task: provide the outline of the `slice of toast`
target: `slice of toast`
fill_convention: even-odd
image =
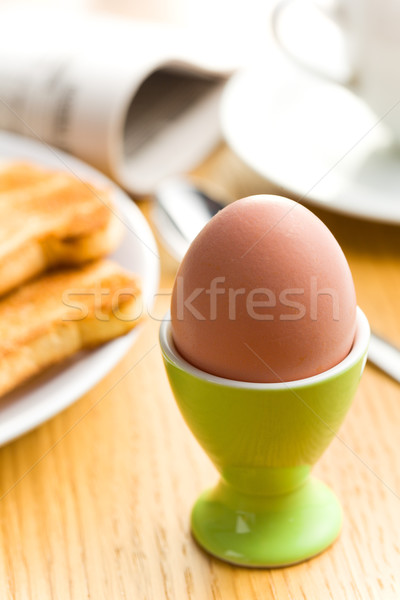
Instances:
[[[142,311],[142,302],[140,286],[138,279],[110,260],[100,260],[81,267],[53,272],[23,286],[0,301],[0,395],[4,394],[37,373],[83,349],[90,348],[126,333],[138,324]]]
[[[28,164],[13,163],[0,169],[0,294],[4,294],[20,284],[54,266],[79,264],[103,256],[116,248],[122,237],[123,228],[112,205],[109,191],[97,189],[91,185],[76,178],[68,173],[44,170]]]
[[[0,193],[19,188],[28,187],[45,180],[49,176],[49,172],[43,169],[37,167],[29,163],[21,162],[13,162],[5,161],[0,164]]]

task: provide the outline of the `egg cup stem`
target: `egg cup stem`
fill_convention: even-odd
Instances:
[[[234,564],[257,567],[275,567],[289,565],[302,561],[318,554],[332,544],[340,532],[342,520],[342,509],[334,493],[323,483],[310,475],[298,488],[283,494],[265,495],[251,495],[239,491],[222,479],[217,486],[201,495],[193,508],[191,522],[193,535],[199,544],[212,555]]]

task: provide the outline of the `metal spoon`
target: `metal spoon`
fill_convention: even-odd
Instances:
[[[223,204],[210,196],[195,186],[188,180],[184,178],[171,178],[162,183],[155,192],[155,203],[152,216],[159,238],[171,256],[178,262],[182,260],[191,242],[208,221],[222,208]],[[368,360],[396,381],[400,383],[400,350],[387,341],[372,332],[368,354]]]
[[[180,177],[166,179],[159,185],[154,194],[155,202],[152,213],[152,219],[157,231],[158,236],[170,255],[179,263],[183,258],[191,242],[206,224],[217,212],[223,208],[223,204],[211,197],[195,186],[187,179]]]

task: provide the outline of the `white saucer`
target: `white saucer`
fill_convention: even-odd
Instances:
[[[89,352],[83,352],[72,359],[49,370],[22,387],[0,399],[0,446],[37,426],[67,407],[85,393],[105,376],[126,353],[138,337],[140,326],[127,334]],[[113,199],[122,220],[127,227],[120,247],[110,257],[141,277],[145,306],[144,310],[149,312],[158,286],[159,262],[156,244],[145,219],[133,202],[124,192],[96,170],[82,162],[58,150],[32,140],[8,133],[0,133],[0,160],[17,159],[28,160],[48,167],[66,170],[95,184],[111,186],[114,192]]]
[[[315,205],[349,215],[382,222],[400,224],[400,150],[393,147],[389,133],[361,100],[344,87],[326,82],[293,65],[277,50],[271,49],[268,60],[262,66],[237,74],[228,85],[222,101],[222,124],[226,140],[239,157],[261,175]]]

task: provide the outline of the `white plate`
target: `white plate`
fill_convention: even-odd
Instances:
[[[34,428],[59,412],[75,401],[104,377],[126,353],[138,336],[140,326],[127,334],[89,352],[82,352],[79,356],[49,370],[28,384],[0,399],[0,445],[9,441]],[[32,140],[11,134],[0,133],[0,160],[18,159],[29,160],[47,167],[68,170],[80,177],[99,185],[113,186],[114,194],[114,202],[122,219],[126,225],[126,231],[121,246],[111,256],[118,263],[140,276],[143,288],[145,311],[150,309],[158,286],[159,272],[159,264],[158,253],[154,239],[145,219],[133,202],[124,192],[97,171],[78,160],[58,150]]]
[[[228,85],[222,103],[222,125],[227,142],[244,161],[262,176],[316,205],[353,216],[384,222],[400,224],[400,150],[393,147],[389,133],[358,97],[343,87],[322,80],[293,65],[278,51],[271,48],[267,62],[257,68],[237,74]]]

